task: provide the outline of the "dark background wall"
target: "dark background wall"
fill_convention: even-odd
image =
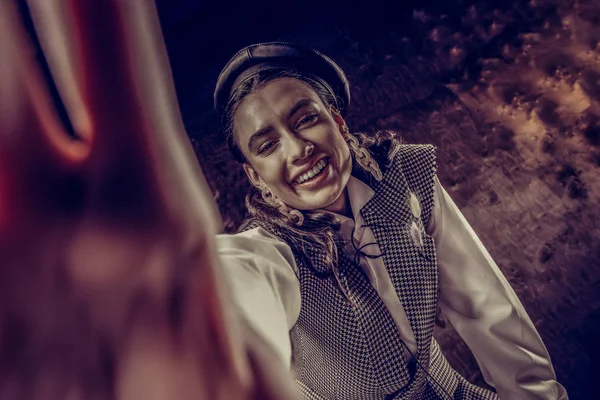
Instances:
[[[234,231],[244,215],[243,200],[248,184],[239,165],[230,160],[211,109],[213,87],[221,67],[241,47],[258,41],[291,40],[319,49],[341,64],[351,80],[353,101],[347,119],[351,129],[371,132],[380,129],[394,129],[408,142],[433,143],[438,147],[438,175],[519,295],[550,351],[559,380],[566,386],[573,400],[598,398],[595,387],[600,375],[600,243],[598,238],[600,147],[600,3],[594,0],[469,1],[465,0],[388,2],[377,0],[359,2],[341,1],[267,2],[159,0],[158,5],[183,117],[203,169],[209,179],[229,231]],[[473,382],[485,384],[475,362],[466,346],[442,318],[435,333],[452,365]]]

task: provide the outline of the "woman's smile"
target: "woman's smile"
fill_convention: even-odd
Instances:
[[[300,175],[292,181],[292,186],[296,188],[307,188],[312,189],[329,176],[329,158],[325,157],[316,162],[312,168],[306,172]]]

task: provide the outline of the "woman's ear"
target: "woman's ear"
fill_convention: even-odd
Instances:
[[[264,186],[264,182],[262,179],[249,163],[243,163],[243,168],[251,183],[256,187],[260,189],[260,188]]]
[[[346,123],[344,119],[339,111],[335,106],[331,105],[330,107],[330,111],[333,118],[342,133],[344,132],[344,127],[346,127]]]

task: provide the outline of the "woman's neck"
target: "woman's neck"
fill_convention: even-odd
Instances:
[[[332,203],[328,206],[324,208],[324,210],[336,213],[349,218],[353,218],[353,216],[350,204],[348,191],[347,186],[341,195]]]

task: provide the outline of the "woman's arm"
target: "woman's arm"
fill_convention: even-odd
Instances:
[[[295,259],[289,246],[260,227],[234,235],[218,235],[216,240],[218,253],[230,287],[230,291],[236,306],[244,318],[278,355],[285,365],[289,367],[291,360],[291,346],[289,331],[296,321],[300,311],[300,291],[299,282],[295,274]]]
[[[536,329],[514,291],[454,202],[443,188],[436,177],[434,207],[428,231],[435,241],[439,268],[440,297],[439,301],[441,309],[473,352],[487,382],[495,387],[501,400],[520,399],[567,399],[566,391],[557,381],[549,355]]]

